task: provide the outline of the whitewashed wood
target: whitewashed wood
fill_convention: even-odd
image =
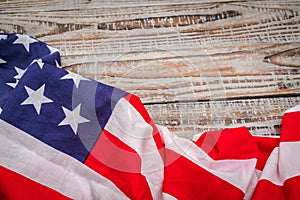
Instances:
[[[184,137],[191,138],[196,133],[202,133],[206,131],[217,130],[222,130],[226,128],[231,128],[243,126],[246,126],[253,135],[277,135],[280,133],[282,117],[284,112],[295,105],[300,104],[300,96],[296,97],[286,97],[272,98],[250,99],[228,100],[198,102],[186,102],[172,103],[159,105],[155,104],[145,105],[148,111],[152,114],[152,118],[159,124],[166,126],[175,133]]]
[[[0,31],[25,33],[39,38],[60,50],[64,67],[96,80],[121,88],[140,96],[156,123],[167,126],[180,135],[188,137],[202,131],[245,125],[255,134],[279,134],[282,111],[299,103],[300,85],[300,1],[172,1],[123,1],[29,1],[1,2],[0,11]],[[259,118],[251,111],[252,107],[259,114]],[[216,107],[223,112],[214,112]],[[225,121],[215,120],[227,118]],[[201,122],[203,116],[207,117]]]

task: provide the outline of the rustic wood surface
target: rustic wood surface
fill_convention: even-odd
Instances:
[[[168,1],[164,0],[144,1],[133,0],[97,1],[2,1],[0,3],[0,31],[24,33],[40,39],[60,50],[64,68],[88,77],[126,90],[139,96],[156,123],[168,127],[177,134],[189,138],[202,131],[242,126],[248,127],[252,134],[267,135],[279,135],[282,116],[284,111],[300,103],[300,1],[195,1]]]

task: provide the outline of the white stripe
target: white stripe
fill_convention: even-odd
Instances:
[[[268,180],[277,185],[282,186],[287,179],[300,175],[300,161],[297,157],[300,152],[300,142],[282,142],[279,147],[276,147],[272,152],[267,161],[261,176],[260,180],[264,179]]]
[[[300,105],[298,105],[285,111],[285,113],[296,112],[300,111]]]
[[[199,139],[205,132],[203,132],[201,133],[195,134],[192,139],[192,141],[197,142]]]
[[[159,130],[162,135],[166,148],[170,149],[174,151],[188,159],[209,172],[230,183],[241,190],[245,193],[246,190],[251,181],[252,176],[255,171],[255,167],[257,159],[231,160],[214,160],[205,152],[191,141],[187,139],[178,137],[170,132],[167,128]]]
[[[97,199],[101,198],[106,199],[128,199],[111,181],[103,177],[75,159],[45,144],[13,126],[0,119],[0,133],[1,137],[0,142],[0,164],[5,167],[41,184],[53,189],[73,199]]]
[[[140,156],[142,161],[141,172],[146,178],[150,188],[154,200],[155,199],[162,199],[162,191],[163,173],[164,165],[159,153],[155,142],[152,134],[153,128],[147,123],[145,121],[140,114],[128,101],[124,99],[120,99],[116,105],[105,127],[105,129],[136,151]],[[140,173],[139,171],[134,173]]]
[[[298,176],[300,175],[300,161],[299,157],[300,149],[300,142],[281,142],[279,146],[280,150],[279,155],[279,169],[280,173],[284,180],[286,180],[293,177]]]
[[[262,172],[261,170],[256,169],[255,172],[252,177],[249,185],[248,186],[248,187],[245,193],[244,200],[248,200],[252,199],[253,194],[257,185],[257,183]]]

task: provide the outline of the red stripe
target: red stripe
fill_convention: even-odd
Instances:
[[[132,94],[129,94],[124,97],[136,110],[137,110],[148,124],[151,124],[152,120],[144,106],[141,101],[140,98]]]
[[[97,172],[110,180],[126,195],[131,199],[152,199],[151,192],[145,177],[140,173],[141,169],[141,160],[138,154],[131,148],[116,137],[108,132],[109,131],[104,130],[98,140],[87,159],[84,164]]]
[[[254,193],[252,197],[253,200],[269,199],[276,200],[283,200],[288,199],[299,200],[300,198],[300,176],[299,176],[288,179],[284,182],[283,186],[276,185],[271,182],[267,180],[260,180],[258,183]]]
[[[239,189],[209,172],[203,169],[194,163],[184,157],[179,155],[175,152],[166,148],[166,158],[172,160],[166,163],[171,163],[165,167],[163,191],[179,199],[241,199],[244,197],[244,193]]]
[[[139,112],[145,121],[147,123],[151,125],[153,129],[153,133],[152,134],[158,150],[163,160],[164,160],[164,146],[163,142],[161,138],[158,130],[151,118],[149,114],[142,103],[139,97],[136,96],[132,94],[129,94],[124,97],[138,112]]]
[[[285,181],[283,187],[284,192],[286,199],[295,199],[299,200],[300,198],[300,176],[296,176],[296,177],[291,178]]]
[[[21,200],[19,199],[26,200],[34,200],[47,199],[51,200],[55,199],[60,200],[64,200],[71,199],[50,188],[34,181],[23,176],[15,172],[0,166],[0,199],[5,200]]]
[[[100,161],[104,164],[111,168],[117,169],[117,170],[125,172],[139,173],[141,170],[141,160],[138,154],[132,148],[128,146],[119,139],[113,135],[108,132],[107,130],[103,130],[103,131],[96,144],[90,153],[94,157]]]
[[[257,158],[258,152],[256,141],[253,138],[246,127],[240,127],[242,128],[227,129],[219,131],[213,131],[202,134],[200,138],[194,143],[205,151],[209,156],[215,160],[234,159],[246,159]]]
[[[264,137],[254,136],[255,141],[256,140],[258,148],[258,157],[257,161],[256,168],[257,169],[262,171],[265,165],[267,160],[274,149],[274,148],[279,146],[279,138],[272,138]]]
[[[300,111],[296,112],[285,113],[283,117],[281,133],[280,140],[280,142],[296,142],[300,141],[300,122],[299,124],[300,118]]]

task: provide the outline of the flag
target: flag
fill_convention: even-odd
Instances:
[[[266,137],[252,136],[245,127],[196,134],[193,140],[181,138],[170,132],[167,128],[155,125],[138,97],[127,92],[87,78],[75,73],[62,69],[58,50],[32,37],[18,34],[0,34],[0,132],[1,136],[0,145],[0,199],[7,199],[258,199],[267,198],[271,195],[278,199],[300,199],[300,161],[299,157],[300,149],[300,106],[290,109],[283,116],[281,137]]]

